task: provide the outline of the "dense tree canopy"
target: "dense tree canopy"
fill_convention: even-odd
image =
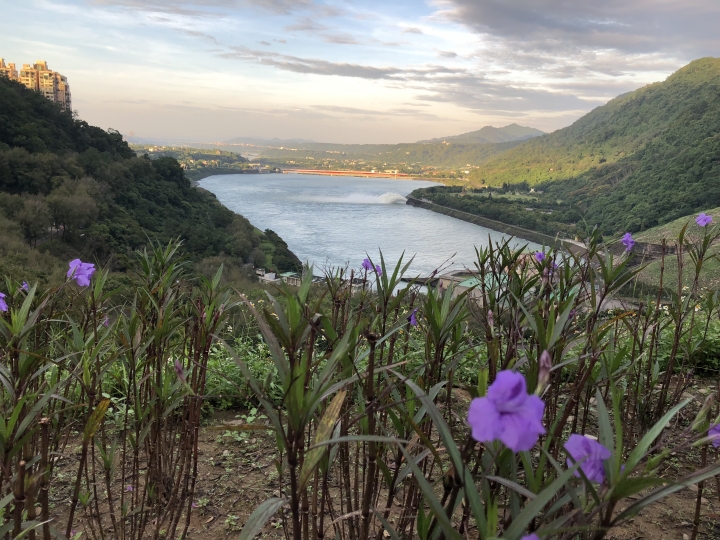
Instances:
[[[22,234],[28,244],[44,252],[65,256],[69,253],[102,262],[111,261],[116,269],[124,270],[129,252],[146,244],[150,237],[166,242],[172,238],[181,238],[190,257],[196,260],[221,254],[247,262],[259,259],[282,270],[296,269],[300,263],[277,235],[266,235],[252,226],[247,220],[219,204],[214,195],[192,186],[177,161],[170,156],[153,160],[137,156],[117,132],[103,130],[76,119],[49,101],[19,84],[0,77],[0,207],[5,217],[0,223],[0,232],[9,246],[14,235]]]

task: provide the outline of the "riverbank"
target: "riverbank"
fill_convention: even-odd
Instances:
[[[408,195],[406,204],[417,207],[423,208],[493,230],[502,233],[550,247],[560,248],[573,253],[581,253],[585,251],[585,247],[582,243],[567,239],[552,236],[542,233],[507,224],[494,220],[478,216],[451,208],[439,205],[430,201],[417,199]]]
[[[396,173],[382,172],[347,170],[334,170],[312,169],[282,169],[283,174],[300,174],[326,176],[346,176],[353,177],[376,178],[400,179],[407,180],[414,180],[419,179],[404,173]]]

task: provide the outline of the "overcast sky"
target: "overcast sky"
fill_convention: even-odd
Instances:
[[[549,131],[568,125],[586,112],[617,95],[663,78],[695,58],[720,55],[720,1],[714,0],[236,0],[27,0],[3,2],[0,42],[0,56],[19,65],[41,59],[70,79],[74,107],[89,123],[142,137],[172,138],[193,141],[222,141],[233,137],[300,138],[326,142],[406,142],[472,131],[486,125],[503,126],[514,122]]]

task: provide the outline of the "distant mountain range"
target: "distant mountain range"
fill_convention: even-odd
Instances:
[[[437,138],[428,140],[418,141],[418,144],[429,143],[441,143],[445,141],[451,141],[466,144],[477,144],[500,143],[524,140],[543,135],[543,132],[534,128],[522,126],[514,123],[504,127],[498,128],[491,126],[486,126],[478,130],[459,135]],[[349,149],[351,153],[360,153],[368,147],[381,146],[393,147],[397,145],[352,144],[320,143],[310,140],[298,138],[285,139],[273,138],[238,137],[225,141],[226,144],[250,144],[263,147],[295,147],[299,146],[306,148],[310,146],[317,150],[326,145],[335,151],[338,147]],[[414,144],[412,143],[399,143],[403,144]]]
[[[259,146],[284,146],[296,144],[310,143],[314,143],[314,141],[300,138],[282,139],[278,138],[262,138],[242,137],[237,137],[224,142],[228,144],[249,144]]]
[[[340,168],[354,167],[353,163],[363,163],[381,167],[385,166],[402,167],[408,166],[416,168],[426,166],[454,168],[480,164],[492,157],[507,150],[531,137],[542,135],[541,131],[531,128],[512,124],[501,128],[488,126],[476,131],[460,135],[412,143],[388,144],[348,144],[305,142],[296,140],[237,138],[217,147],[226,150],[244,152],[235,145],[242,144],[252,144],[258,146],[251,151],[259,153],[260,159],[273,162],[309,165],[331,162]]]
[[[514,123],[504,127],[498,128],[491,126],[486,126],[478,130],[459,135],[432,139],[418,142],[423,143],[434,143],[448,141],[461,143],[476,144],[499,143],[524,140],[543,135],[546,133],[534,128],[523,126]]]

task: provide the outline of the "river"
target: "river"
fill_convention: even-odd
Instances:
[[[303,261],[314,265],[316,274],[321,274],[324,267],[350,266],[357,269],[367,254],[376,262],[381,249],[387,264],[395,263],[404,251],[406,258],[415,256],[408,275],[425,275],[442,266],[447,269],[472,268],[476,259],[474,246],[486,246],[489,239],[494,242],[502,240],[504,234],[425,209],[405,205],[405,196],[416,188],[438,185],[430,181],[290,174],[240,174],[207,177],[199,182],[200,186],[215,194],[220,202],[230,209],[246,217],[254,225],[262,230],[272,229],[286,241],[290,249]],[[517,240],[516,245],[528,244],[522,240]]]

